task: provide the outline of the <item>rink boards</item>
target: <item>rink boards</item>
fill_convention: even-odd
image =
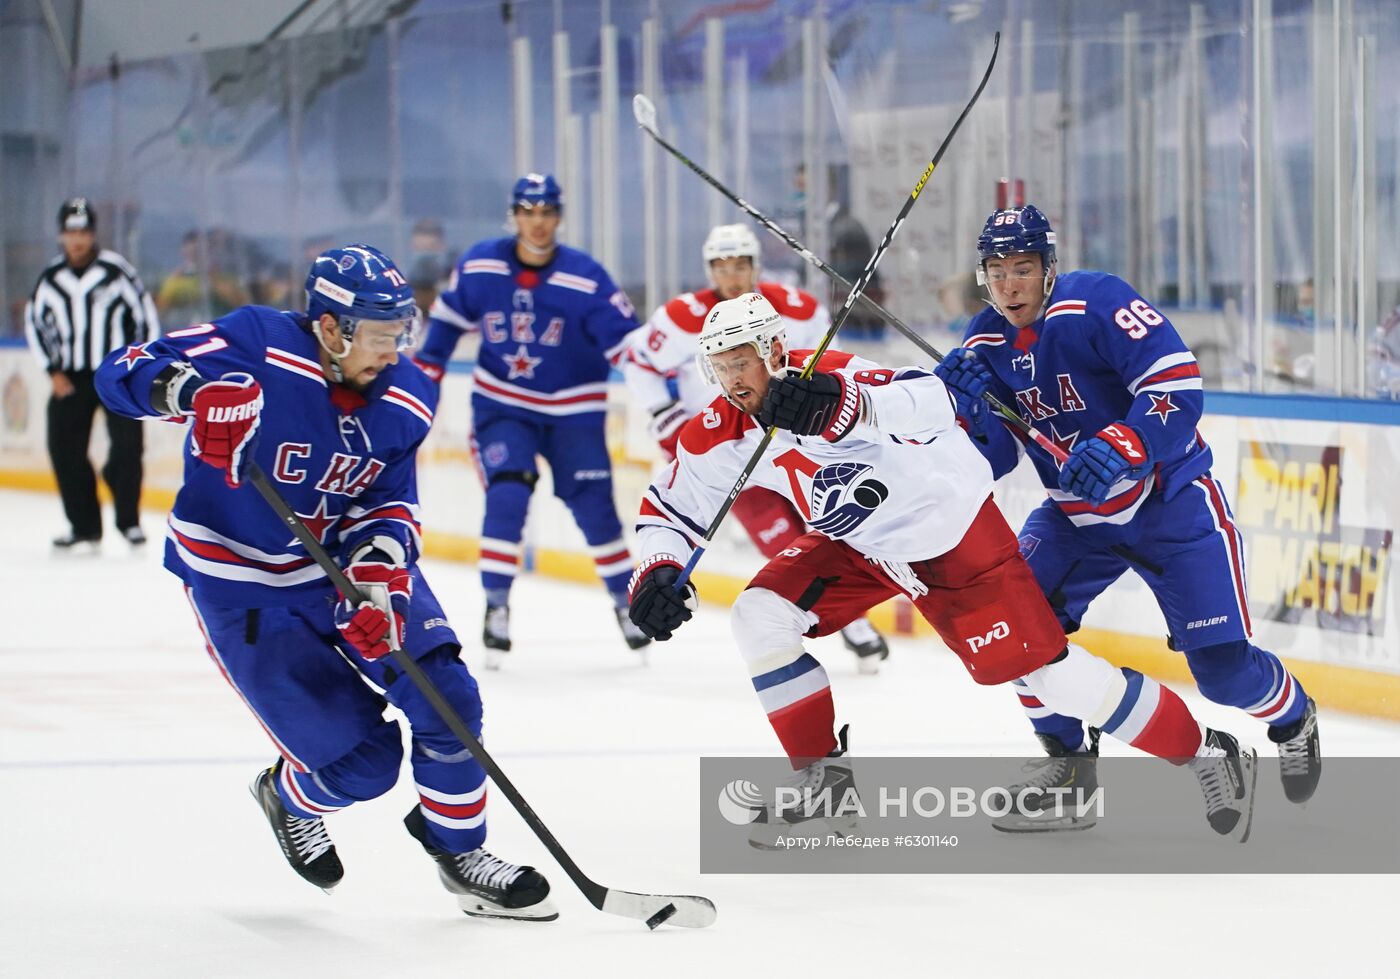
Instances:
[[[1393,620],[1400,609],[1400,589],[1392,568],[1394,528],[1400,523],[1400,406],[1335,400],[1209,394],[1201,432],[1215,452],[1214,475],[1228,491],[1246,547],[1245,573],[1256,642],[1281,654],[1318,701],[1335,708],[1400,719],[1400,635]],[[469,374],[450,372],[419,472],[425,550],[434,556],[476,561],[483,494],[469,454]],[[1092,606],[1078,640],[1114,661],[1168,679],[1187,679],[1184,658],[1166,648],[1164,621],[1147,586],[1134,575],[1126,575]],[[0,346],[0,486],[53,490],[44,444],[44,413],[49,385],[23,347]],[[570,580],[595,582],[593,562],[566,509],[552,495],[548,470],[542,472],[526,532],[523,566],[537,573]],[[610,393],[608,421],[619,509],[627,527],[657,460],[641,420],[626,411],[626,389],[615,383]],[[732,520],[721,531],[695,575],[703,602],[728,605],[762,561]],[[147,426],[145,506],[167,510],[179,480],[183,426],[154,421]],[[997,499],[1014,526],[1045,497],[1029,466],[1022,466],[997,486]],[[871,613],[878,627],[889,632],[933,634],[904,602],[893,602]],[[105,436],[98,424],[93,457],[105,452]]]

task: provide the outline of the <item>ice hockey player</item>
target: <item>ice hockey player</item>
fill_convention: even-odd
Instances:
[[[192,420],[182,484],[169,520],[164,564],[183,581],[209,656],[267,733],[281,757],[251,785],[288,863],[304,879],[328,891],[341,881],[344,870],[323,820],[332,813],[388,792],[398,778],[403,752],[399,724],[384,718],[385,698],[405,714],[412,732],[411,765],[419,799],[404,824],[435,862],[443,883],[469,915],[549,920],[557,916],[547,898],[549,885],[537,871],[501,860],[485,850],[485,773],[414,685],[384,659],[393,643],[411,654],[478,737],[483,712],[476,682],[460,658],[460,644],[420,569],[415,472],[417,451],[432,422],[438,389],[399,353],[412,343],[419,318],[410,285],[389,258],[369,245],[353,244],[324,251],[310,267],[306,314],[247,305],[219,319],[112,353],[96,373],[106,407],[130,417]],[[249,462],[256,463],[356,584],[379,599],[352,608],[245,477]]]
[[[591,552],[597,572],[612,597],[618,624],[629,647],[640,650],[650,643],[626,618],[626,585],[634,564],[614,504],[611,462],[604,435],[608,374],[638,324],[627,296],[593,257],[556,241],[564,204],[560,187],[552,176],[530,173],[515,182],[509,207],[516,234],[478,242],[460,260],[446,288],[431,307],[428,334],[415,359],[428,375],[439,381],[463,333],[481,334],[472,392],[472,450],[486,489],[479,569],[486,602],[483,638],[489,668],[497,668],[511,647],[508,599],[521,562],[522,537],[530,500],[538,479],[538,456],[549,464],[554,494],[568,507]]]
[[[1196,429],[1203,407],[1202,378],[1195,358],[1168,319],[1119,277],[1098,271],[1057,271],[1054,230],[1033,204],[992,212],[978,239],[978,275],[992,302],[969,323],[962,347],[950,352],[935,371],[957,398],[958,411],[999,479],[1028,454],[1049,495],[1020,529],[1020,549],[1067,634],[1075,632],[1092,600],[1131,567],[1150,586],[1167,621],[1170,648],[1183,653],[1201,693],[1211,701],[1240,708],[1269,725],[1268,736],[1278,747],[1284,792],[1299,804],[1312,796],[1320,779],[1321,763],[1315,704],[1277,656],[1252,644],[1242,534],[1235,524],[1222,484],[1211,475],[1212,452]],[[1060,783],[1093,778],[1097,736],[1087,736],[1080,715],[1049,702],[1021,682],[1019,698],[1050,757],[1031,780]],[[981,394],[989,390],[1070,454],[1063,466],[1009,425],[994,419]],[[1134,564],[1112,549],[1126,546],[1145,563]]]
[[[835,711],[826,671],[802,646],[802,636],[820,636],[899,592],[905,593],[980,684],[1020,682],[1044,703],[1081,717],[1141,750],[1189,765],[1200,783],[1211,828],[1238,841],[1247,838],[1252,811],[1255,756],[1228,734],[1202,727],[1173,691],[1130,669],[1120,669],[1068,642],[991,497],[992,470],[957,423],[951,398],[940,379],[921,367],[883,368],[845,353],[827,350],[806,381],[786,369],[802,364],[811,351],[787,351],[781,316],[762,295],[750,294],[714,306],[700,335],[701,362],[724,393],[682,428],[674,462],[648,487],[638,523],[639,564],[632,583],[631,618],[649,635],[664,641],[691,616],[697,593],[690,583],[676,589],[682,567],[770,424],[779,429],[750,478],[795,502],[812,530],[761,569],[732,609],[733,634],[761,703],[802,787],[820,791],[851,779],[845,732],[834,733]]]
[[[657,309],[644,328],[635,333],[621,365],[633,400],[652,416],[650,428],[667,461],[674,458],[676,440],[683,423],[712,402],[720,390],[703,377],[696,361],[697,339],[709,311],[719,302],[753,292],[763,295],[780,314],[790,343],[796,348],[815,348],[831,324],[829,313],[813,296],[801,290],[760,279],[760,243],[751,229],[741,224],[714,226],[701,249],[710,288],[681,294]],[[764,558],[774,558],[807,530],[800,513],[784,496],[755,485],[742,492],[731,510]],[[889,646],[863,615],[840,629],[844,643],[856,656],[860,673],[877,674],[880,662],[889,656]]]

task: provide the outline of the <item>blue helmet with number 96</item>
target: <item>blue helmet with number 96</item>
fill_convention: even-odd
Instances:
[[[1014,254],[1033,253],[1041,255],[1044,266],[1048,269],[1056,260],[1056,235],[1045,215],[1034,205],[1027,205],[997,210],[989,216],[976,242],[981,266],[988,258],[1003,258]]]

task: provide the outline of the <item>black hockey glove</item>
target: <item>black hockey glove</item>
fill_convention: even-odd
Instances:
[[[807,380],[794,375],[773,377],[758,416],[760,423],[805,436],[820,436],[832,442],[840,441],[854,426],[860,417],[861,395],[858,386],[839,374],[815,373]]]
[[[657,554],[643,561],[634,573],[629,588],[629,618],[649,638],[659,641],[669,640],[674,630],[691,617],[698,604],[695,588],[688,582],[678,591],[675,587],[682,570],[680,563],[670,554]]]

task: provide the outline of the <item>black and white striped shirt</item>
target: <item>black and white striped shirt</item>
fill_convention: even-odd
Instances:
[[[61,256],[42,272],[25,310],[25,329],[30,346],[46,371],[94,371],[109,352],[120,347],[153,339],[161,333],[155,306],[130,264],[118,253],[104,248],[82,273],[75,272]]]

